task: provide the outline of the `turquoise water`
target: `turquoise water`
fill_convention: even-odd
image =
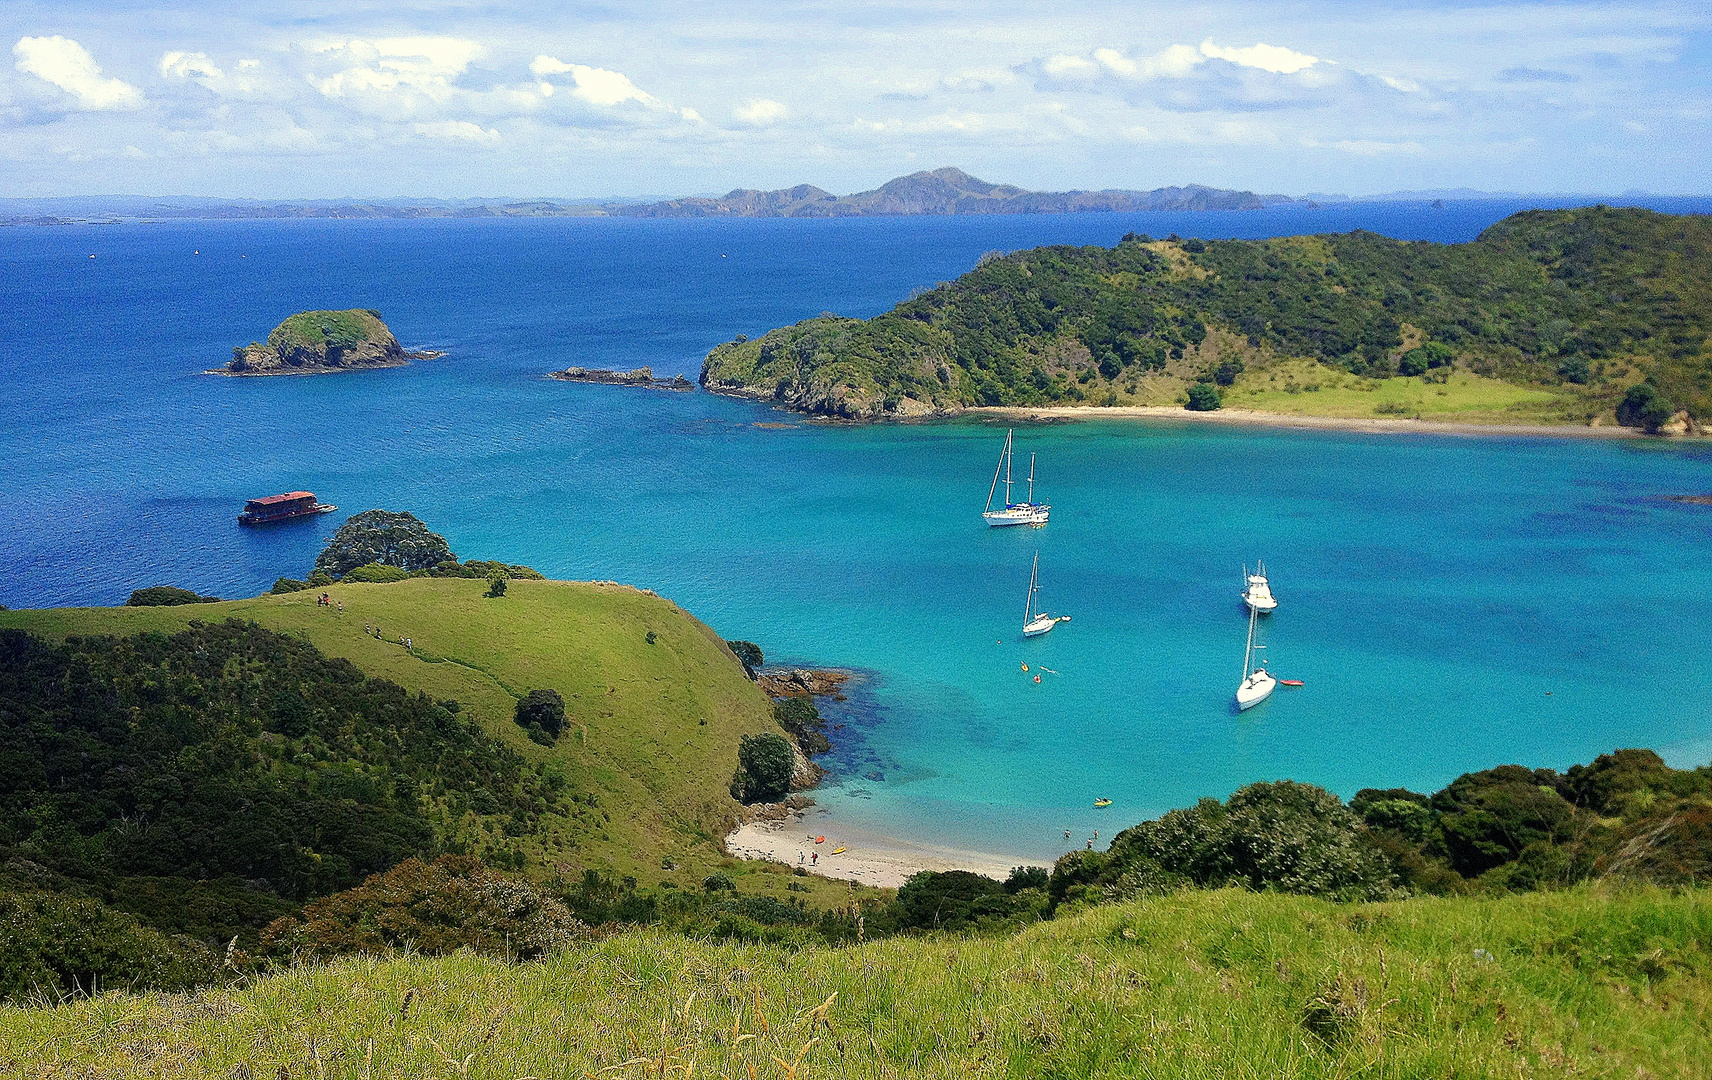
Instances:
[[[1018,452],[1036,454],[1053,524],[1042,530],[988,530],[978,518],[1005,427],[973,420],[907,426],[821,427],[736,400],[544,381],[541,372],[574,363],[695,372],[708,345],[829,309],[863,316],[971,265],[980,252],[1050,242],[1113,242],[1124,232],[1294,231],[1362,225],[1397,234],[1461,240],[1510,208],[1482,203],[1450,217],[1418,207],[1311,215],[1081,215],[1063,218],[746,222],[204,223],[0,231],[0,368],[13,392],[0,402],[0,601],[13,607],[120,602],[130,588],[164,581],[235,597],[305,571],[342,514],[272,530],[240,530],[232,519],[245,497],[305,486],[347,509],[411,509],[448,537],[459,555],[523,561],[557,577],[619,579],[662,591],[729,636],[756,640],[776,659],[859,667],[866,679],[839,714],[834,782],[818,796],[847,820],[948,845],[1047,859],[1076,840],[1254,780],[1290,776],[1349,794],[1365,785],[1435,788],[1462,771],[1508,761],[1563,766],[1624,744],[1660,747],[1679,765],[1712,757],[1699,673],[1704,664],[1701,597],[1712,587],[1712,511],[1660,496],[1712,490],[1712,453],[1695,445],[1538,439],[1387,436],[1108,421],[1018,427]],[[300,307],[379,307],[406,345],[446,348],[448,356],[402,369],[316,378],[231,380],[196,375]],[[1307,682],[1238,717],[1230,705],[1242,658],[1241,566],[1265,557],[1282,605],[1261,630],[1275,672]],[[1046,608],[1074,617],[1042,640],[1016,641],[1030,561],[1038,550]]]

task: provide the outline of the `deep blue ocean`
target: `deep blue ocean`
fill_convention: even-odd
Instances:
[[[273,529],[240,529],[233,518],[247,497],[306,487],[345,510],[409,509],[447,536],[459,556],[527,563],[554,577],[626,580],[673,598],[727,636],[756,640],[773,659],[861,668],[820,800],[850,821],[940,844],[1045,859],[1063,850],[1062,830],[1103,832],[1257,779],[1297,778],[1349,795],[1364,785],[1435,789],[1462,771],[1508,762],[1562,767],[1620,746],[1655,746],[1679,766],[1712,758],[1702,597],[1712,593],[1712,510],[1662,497],[1712,491],[1712,451],[1700,444],[1495,437],[1388,436],[1121,422],[1020,426],[1018,452],[1036,454],[1053,523],[1043,530],[990,530],[979,519],[1005,425],[981,420],[857,427],[808,424],[758,405],[719,397],[550,382],[542,373],[573,364],[695,374],[712,344],[828,311],[864,317],[971,267],[983,252],[1057,243],[1115,243],[1125,231],[1247,237],[1365,228],[1403,238],[1464,241],[1523,203],[1491,202],[1223,213],[770,221],[497,220],[184,222],[0,229],[0,603],[13,607],[120,603],[134,587],[166,582],[224,596],[256,595],[281,575],[302,576],[344,513]],[[375,307],[407,346],[447,350],[407,368],[307,378],[229,379],[200,375],[298,309]],[[1275,672],[1307,683],[1238,717],[1230,704],[1242,662],[1241,567],[1265,558],[1282,605],[1261,631]],[[1045,639],[1017,642],[1031,559],[1038,550],[1046,608],[1074,616]],[[1657,209],[1712,212],[1712,200],[1655,200]]]

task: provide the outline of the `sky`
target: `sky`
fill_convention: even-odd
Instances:
[[[610,2],[301,0],[186,2],[9,0],[0,7],[0,87],[0,197],[121,194],[264,198],[665,196],[811,183],[843,195],[912,171],[955,164],[984,179],[1040,190],[1153,187],[1189,183],[1293,195],[1457,188],[1538,193],[1712,194],[1712,4],[1260,2],[1157,3],[1059,0],[1049,3],[905,2]]]

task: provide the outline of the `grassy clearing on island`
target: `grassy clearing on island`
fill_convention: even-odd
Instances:
[[[1289,895],[1194,891],[1093,909],[1001,939],[892,939],[844,949],[709,944],[648,931],[625,932],[522,966],[479,957],[360,959],[289,970],[244,988],[187,995],[107,996],[46,1010],[0,1009],[0,1070],[34,1076],[534,1078],[604,1076],[808,1077],[1095,1076],[1175,1077],[1704,1077],[1711,1075],[1712,899],[1704,892],[1578,890],[1492,899],[1431,899],[1344,906]]]
[[[1568,392],[1526,387],[1460,370],[1441,369],[1420,377],[1365,378],[1309,360],[1289,360],[1237,376],[1235,384],[1221,391],[1224,406],[1289,414],[1346,418],[1391,417],[1482,423],[1564,423],[1568,418],[1587,422],[1584,400]]]
[[[626,586],[513,579],[504,597],[485,597],[486,581],[425,578],[387,584],[342,583],[305,592],[177,607],[91,608],[0,612],[0,627],[15,627],[47,637],[177,631],[193,620],[212,622],[234,617],[307,640],[327,655],[348,659],[364,672],[463,706],[463,712],[530,761],[555,761],[574,790],[598,793],[597,818],[550,818],[543,832],[523,843],[534,874],[562,865],[694,888],[715,868],[739,878],[747,887],[786,897],[787,869],[726,859],[717,842],[737,808],[727,792],[742,735],[776,730],[769,699],[746,676],[717,634],[668,600]],[[555,747],[539,747],[513,722],[514,703],[532,688],[555,688],[566,701],[566,726]],[[809,899],[843,897],[844,886],[808,877]],[[324,608],[314,601],[324,591],[335,603]],[[365,632],[365,626],[379,626],[384,642]]]

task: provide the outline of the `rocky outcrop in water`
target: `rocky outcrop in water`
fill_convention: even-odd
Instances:
[[[666,379],[656,379],[652,374],[651,367],[646,366],[628,371],[578,367],[573,366],[559,371],[550,372],[547,377],[557,380],[685,391],[693,390],[696,385],[680,373]]]
[[[246,376],[325,373],[370,368],[402,366],[410,360],[437,357],[444,354],[433,350],[405,351],[375,310],[354,309],[341,311],[325,310],[301,312],[286,319],[269,333],[267,341],[234,348],[232,360],[211,374]]]

